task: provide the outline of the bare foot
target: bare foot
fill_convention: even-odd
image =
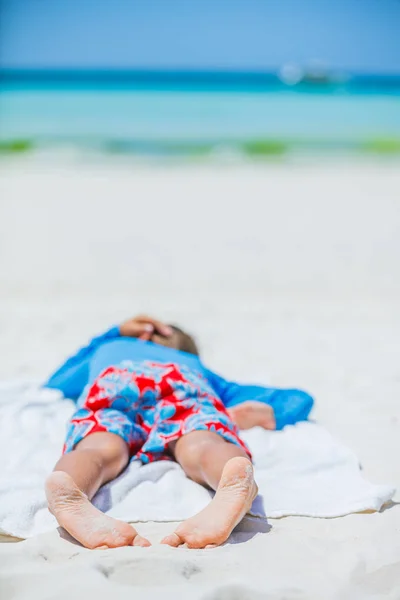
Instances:
[[[126,523],[117,520],[106,515],[93,506],[86,496],[76,485],[73,480],[66,472],[56,471],[51,474],[46,483],[46,493],[50,512],[55,516],[60,526],[67,530],[72,536],[84,546],[89,549],[104,548],[114,548],[124,546],[150,546],[150,542],[138,534],[135,529]]]
[[[274,412],[272,407],[259,401],[247,401],[228,409],[228,412],[232,419],[241,430],[249,429],[256,426],[260,426],[267,430],[276,430],[276,424]]]
[[[217,546],[225,542],[234,528],[242,519],[249,509],[258,491],[254,478],[253,466],[247,458],[241,457],[236,457],[229,460],[225,466],[215,496],[208,506],[195,516],[188,519],[179,525],[174,533],[164,538],[161,543],[176,547],[184,544],[188,547],[197,549]]]

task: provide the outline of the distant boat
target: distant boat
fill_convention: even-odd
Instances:
[[[347,81],[349,77],[346,73],[340,72],[332,72],[322,63],[317,60],[307,67],[303,67],[294,63],[287,63],[282,66],[278,73],[278,76],[282,82],[288,85],[296,85],[302,83],[307,83],[315,85],[329,85],[343,83]]]

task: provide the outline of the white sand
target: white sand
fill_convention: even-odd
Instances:
[[[259,381],[268,379],[277,385],[306,387],[317,397],[315,417],[358,453],[367,477],[373,482],[400,485],[400,314],[400,170],[398,165],[241,166],[168,168],[121,165],[45,167],[33,161],[10,161],[0,165],[0,377],[43,377],[89,335],[124,317],[143,310],[181,323],[199,335],[206,362],[229,377]],[[0,599],[152,598],[259,599],[400,598],[400,505],[395,505],[380,514],[364,514],[329,520],[293,518],[272,521],[269,533],[257,533],[254,524],[247,520],[224,548],[206,551],[173,550],[155,543],[175,525],[145,523],[138,526],[155,544],[152,548],[91,552],[60,538],[57,532],[16,544],[0,545]]]

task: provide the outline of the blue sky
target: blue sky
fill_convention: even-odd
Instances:
[[[274,69],[287,62],[307,64],[314,60],[319,60],[334,68],[372,72],[400,72],[400,0],[0,0],[1,13],[0,52],[1,65],[5,67],[157,68],[214,69]]]

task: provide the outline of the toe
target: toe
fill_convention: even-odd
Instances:
[[[173,547],[178,547],[184,543],[184,541],[180,538],[178,534],[174,532],[174,533],[171,534],[165,537],[161,542],[163,544],[169,545]]]
[[[150,547],[151,545],[151,543],[145,538],[138,534],[139,535],[136,535],[133,541],[133,546],[146,547]]]

